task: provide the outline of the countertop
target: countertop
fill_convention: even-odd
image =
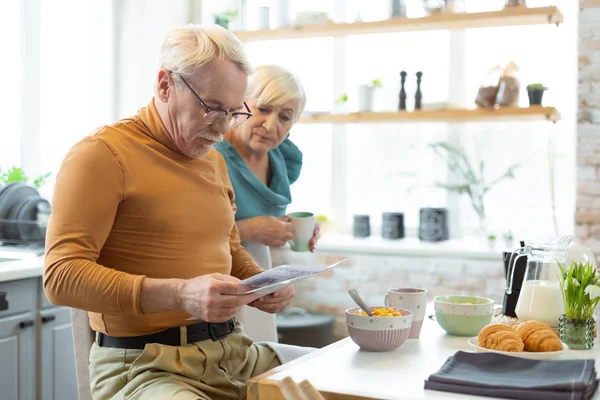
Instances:
[[[326,252],[335,252],[388,255],[427,256],[454,258],[464,258],[484,260],[502,260],[502,252],[507,249],[503,240],[496,240],[495,245],[491,247],[486,238],[470,238],[458,239],[436,242],[425,242],[413,237],[395,240],[384,239],[380,236],[373,236],[366,238],[356,238],[349,234],[329,233],[325,232],[319,240],[317,246],[317,251]]]
[[[341,252],[351,254],[365,254],[425,256],[501,261],[504,248],[501,241],[497,241],[496,247],[492,248],[485,239],[476,239],[470,238],[431,243],[421,241],[416,238],[408,238],[397,240],[387,240],[375,235],[368,238],[356,238],[348,234],[324,233],[318,243],[316,252]],[[17,247],[0,246],[0,282],[41,276],[43,269],[43,251],[39,250],[31,251]],[[19,258],[14,261],[1,261],[5,258]]]
[[[37,277],[42,276],[44,261],[43,250],[37,250],[23,249],[16,247],[0,246],[0,282]],[[6,261],[8,259],[11,261]]]

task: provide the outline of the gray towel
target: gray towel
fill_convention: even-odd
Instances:
[[[264,344],[270,347],[276,355],[282,364],[288,363],[309,353],[317,349],[316,348],[283,344],[279,343],[265,342],[257,342],[263,344]]]
[[[546,399],[550,400],[575,399],[590,399],[599,385],[596,378],[595,363],[594,359],[582,360],[533,360],[493,353],[470,353],[458,351],[455,355],[449,358],[438,372],[431,375],[425,382],[425,388],[435,390],[477,395],[509,398],[516,399]]]

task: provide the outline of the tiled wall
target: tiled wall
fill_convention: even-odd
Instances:
[[[428,301],[437,295],[456,294],[464,294],[486,296],[501,304],[504,291],[504,272],[500,254],[497,261],[427,256],[360,254],[333,252],[321,252],[317,254],[295,253],[284,250],[273,250],[273,265],[314,262],[327,265],[345,258],[349,259],[333,269],[313,278],[299,282],[296,286],[296,297],[294,305],[312,311],[326,312],[337,316],[334,332],[336,340],[348,335],[345,325],[344,309],[354,305],[347,292],[351,288],[356,288],[369,305],[382,305],[387,289],[394,287],[420,287],[428,290]]]
[[[578,92],[579,100],[577,136],[577,165],[578,177],[576,211],[576,234],[595,251],[600,250],[600,0],[581,0],[579,16],[579,88]]]

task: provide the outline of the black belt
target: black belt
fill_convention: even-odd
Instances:
[[[187,342],[182,344],[181,337],[180,327],[172,328],[153,334],[131,337],[115,337],[106,335],[102,333],[98,333],[98,346],[105,347],[131,349],[143,349],[147,343],[155,343],[172,346],[182,346],[187,344],[211,339],[215,341],[225,338],[234,330],[235,324],[235,317],[230,320],[220,323],[215,323],[201,322],[186,326],[187,334]]]

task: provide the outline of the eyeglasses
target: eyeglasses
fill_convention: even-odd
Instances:
[[[203,121],[209,124],[214,124],[228,117],[230,127],[237,127],[249,119],[253,115],[245,101],[243,104],[247,111],[248,112],[230,112],[221,108],[207,106],[204,102],[183,77],[181,74],[172,71],[168,71],[178,76],[187,88],[205,110],[202,120]]]

